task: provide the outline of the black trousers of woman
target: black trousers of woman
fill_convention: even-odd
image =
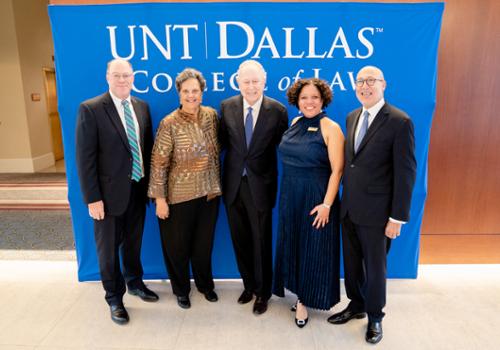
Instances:
[[[190,291],[190,283],[189,266],[190,262],[196,287],[202,293],[206,293],[214,289],[211,258],[212,254],[215,228],[219,205],[219,197],[208,201],[207,196],[176,204],[169,205],[169,216],[166,220],[159,219],[160,230],[163,254],[168,274],[171,282],[173,293],[177,296],[188,296]]]

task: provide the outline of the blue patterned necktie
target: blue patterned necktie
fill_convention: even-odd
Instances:
[[[126,125],[127,136],[131,151],[132,155],[132,180],[136,181],[138,182],[142,177],[142,171],[141,160],[139,152],[138,140],[132,114],[127,100],[123,100],[122,104],[124,108],[124,113]]]
[[[248,113],[246,117],[245,124],[245,135],[246,139],[247,149],[249,148],[253,132],[253,122],[252,107],[249,107],[248,109]]]
[[[245,127],[245,136],[246,140],[247,150],[250,148],[250,144],[253,132],[253,122],[252,107],[248,107],[248,113],[246,117],[244,125]],[[246,163],[244,166],[242,175],[245,176],[247,175],[246,167]]]
[[[369,112],[367,111],[366,110],[363,114],[362,118],[363,118],[359,133],[355,141],[355,146],[354,148],[356,154],[357,152],[359,147],[367,131],[368,127]]]

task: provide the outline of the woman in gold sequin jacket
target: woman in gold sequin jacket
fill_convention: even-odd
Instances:
[[[219,200],[221,193],[219,155],[219,145],[217,139],[218,120],[216,111],[212,108],[201,105],[203,90],[207,84],[201,73],[195,69],[187,68],[178,75],[175,82],[180,99],[180,107],[165,117],[159,125],[152,153],[150,181],[148,195],[156,201],[156,212],[159,222],[163,254],[173,291],[177,298],[178,305],[183,308],[190,308],[190,285],[189,266],[190,262],[197,289],[211,302],[217,301],[218,297],[214,290],[211,261],[215,226],[218,214]]]

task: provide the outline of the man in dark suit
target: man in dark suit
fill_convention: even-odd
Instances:
[[[81,103],[79,110],[76,131],[76,160],[82,193],[89,210],[89,214],[94,220],[94,232],[102,283],[106,292],[105,298],[110,306],[112,320],[119,324],[128,323],[129,317],[122,300],[127,286],[130,294],[138,296],[145,301],[158,301],[158,296],[143,284],[143,272],[140,256],[147,198],[147,186],[149,178],[149,168],[152,145],[152,131],[149,107],[145,102],[130,95],[134,77],[132,67],[128,61],[116,59],[108,63],[106,77],[110,91]],[[122,257],[123,275],[120,266],[119,250]]]
[[[237,303],[244,304],[250,302],[255,294],[256,299],[252,309],[255,314],[263,314],[267,309],[268,300],[271,296],[272,278],[272,209],[275,205],[277,189],[277,158],[276,149],[288,124],[287,109],[280,103],[262,94],[266,83],[266,73],[258,61],[248,60],[241,64],[238,70],[237,80],[241,95],[235,96],[223,101],[221,105],[220,142],[225,152],[222,179],[223,193],[231,234],[239,271],[244,283],[244,289]]]
[[[414,132],[413,123],[406,113],[384,102],[384,92],[386,85],[382,71],[374,66],[366,66],[359,71],[356,82],[356,95],[362,106],[349,114],[347,118],[347,131],[341,212],[345,279],[346,292],[350,302],[346,309],[330,317],[328,321],[334,324],[343,324],[352,319],[364,318],[368,313],[368,323],[365,340],[370,343],[378,343],[382,338],[382,325],[383,311],[386,301],[386,256],[392,240],[400,235],[402,225],[408,221],[412,194],[416,173],[416,162],[414,154]]]

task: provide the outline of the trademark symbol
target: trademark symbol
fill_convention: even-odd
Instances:
[[[379,33],[383,33],[384,32],[384,28],[377,28],[379,27],[375,28],[376,32]]]

